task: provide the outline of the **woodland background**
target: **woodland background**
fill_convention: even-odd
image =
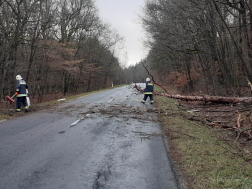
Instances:
[[[144,14],[141,19],[143,26],[148,37],[144,44],[149,50],[148,56],[137,64],[129,67],[125,67],[125,61],[120,59],[120,51],[123,47],[123,38],[107,24],[101,21],[94,0],[0,0],[0,100],[4,100],[6,95],[14,94],[16,81],[15,76],[19,73],[29,85],[30,96],[36,96],[40,102],[44,95],[62,93],[79,93],[92,91],[113,85],[136,82],[143,82],[148,75],[143,65],[147,67],[157,82],[170,88],[175,88],[182,93],[196,92],[198,94],[203,94],[225,96],[250,96],[251,94],[248,84],[252,79],[252,0],[146,0],[143,10]]]

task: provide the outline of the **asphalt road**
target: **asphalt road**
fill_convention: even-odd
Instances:
[[[86,96],[73,101],[49,108],[37,113],[30,113],[26,116],[0,123],[0,188],[3,189],[169,189],[174,189],[178,188],[165,145],[160,126],[157,120],[157,114],[148,100],[145,105],[140,102],[144,94],[138,94],[131,88],[125,86]]]

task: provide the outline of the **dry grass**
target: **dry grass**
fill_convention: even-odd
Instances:
[[[177,162],[180,166],[180,168],[188,182],[188,188],[199,189],[207,188],[216,189],[220,188],[235,189],[239,188],[248,189],[252,189],[252,174],[251,163],[245,159],[239,151],[235,148],[218,138],[213,128],[198,122],[190,121],[188,119],[185,111],[181,110],[178,103],[172,99],[156,96],[154,100],[158,103],[159,109],[165,110],[163,114],[160,115],[163,121],[164,132],[165,132],[169,140],[170,152],[173,160]]]

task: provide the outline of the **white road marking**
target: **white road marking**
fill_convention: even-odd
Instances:
[[[80,121],[85,119],[85,117],[82,117],[82,118],[69,125],[68,127],[72,127],[79,123]],[[92,114],[87,114],[86,117],[88,117]]]
[[[107,102],[108,103],[114,100],[115,99],[112,99]]]
[[[72,127],[76,125],[81,119],[80,119],[76,121],[67,127]]]

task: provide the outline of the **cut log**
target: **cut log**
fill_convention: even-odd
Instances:
[[[241,115],[238,111],[239,116],[238,114],[237,124],[238,128],[241,128]]]

